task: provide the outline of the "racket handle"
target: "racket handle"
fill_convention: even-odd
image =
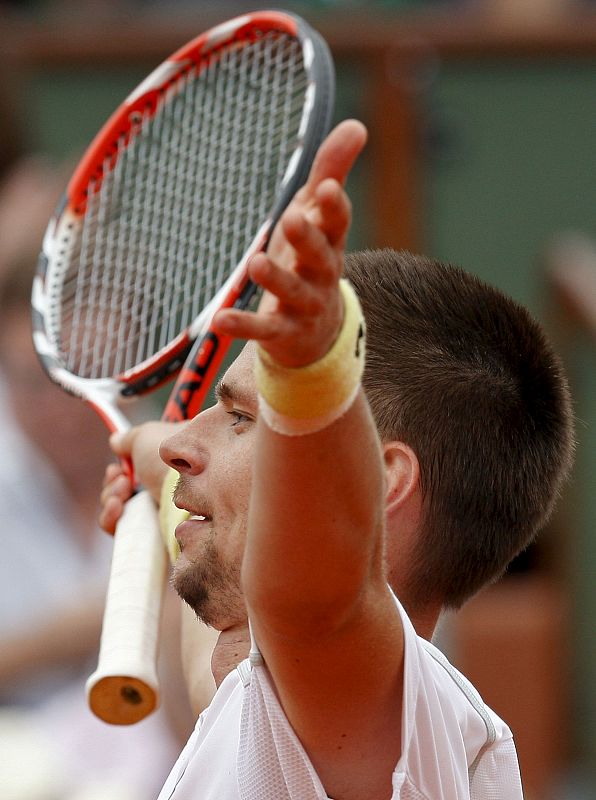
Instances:
[[[158,635],[167,564],[165,548],[160,533],[157,510],[149,493],[143,490],[128,501],[116,530],[97,669],[89,678],[86,685],[88,702],[93,713],[105,722],[120,725],[134,724],[155,710],[160,702],[156,666]]]

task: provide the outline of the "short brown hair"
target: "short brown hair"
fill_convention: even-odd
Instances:
[[[549,516],[572,459],[573,429],[569,391],[560,362],[539,326],[526,309],[502,293],[459,268],[403,251],[377,250],[347,255],[345,272],[358,293],[367,323],[367,361],[363,384],[382,440],[401,440],[415,451],[420,463],[423,504],[423,520],[408,585],[399,587],[411,608],[438,599],[444,607],[457,608],[485,584],[499,578],[513,558],[528,545]]]

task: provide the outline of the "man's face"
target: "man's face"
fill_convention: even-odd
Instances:
[[[189,511],[192,517],[177,527],[176,534],[182,552],[174,567],[173,584],[179,594],[204,622],[220,630],[246,621],[246,610],[240,587],[240,571],[246,535],[257,403],[253,372],[254,346],[248,344],[227,371],[218,388],[216,405],[204,411],[161,445],[160,452],[164,461],[179,471],[180,476],[174,496],[176,505]]]

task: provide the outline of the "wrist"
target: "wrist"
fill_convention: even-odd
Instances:
[[[364,366],[365,350],[364,337],[365,325],[358,298],[348,281],[342,279],[340,286],[344,307],[342,327],[333,345],[324,357],[305,367],[287,367],[278,363],[259,346],[255,366],[255,375],[259,397],[259,407],[260,413],[267,425],[274,430],[285,435],[302,435],[315,432],[329,425],[346,412],[353,402],[358,391]]]

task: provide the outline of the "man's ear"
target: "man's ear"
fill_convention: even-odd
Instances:
[[[383,444],[383,448],[386,482],[386,511],[390,513],[401,508],[404,504],[419,488],[420,471],[418,459],[414,451],[407,445],[397,440]]]

